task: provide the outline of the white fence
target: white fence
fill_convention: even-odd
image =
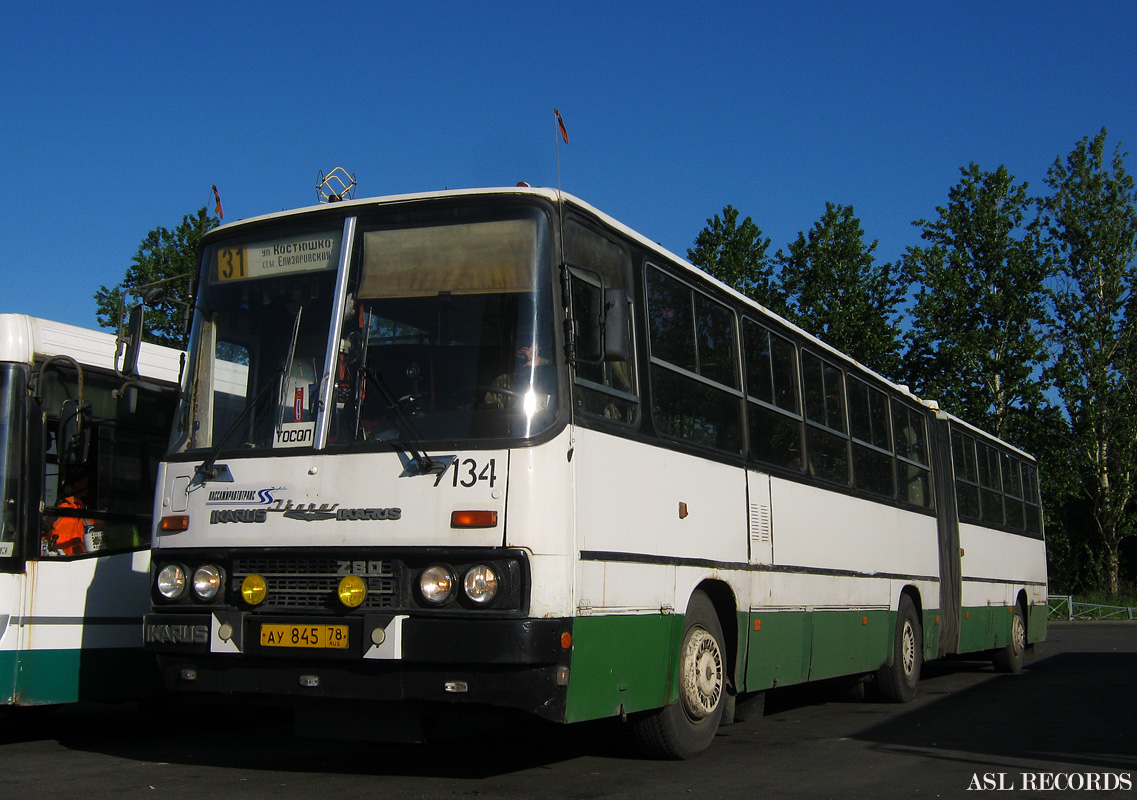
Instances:
[[[1060,595],[1048,595],[1049,619],[1074,620],[1134,620],[1137,616],[1137,608],[1122,606],[1110,606],[1087,603],[1075,602],[1072,596]]]

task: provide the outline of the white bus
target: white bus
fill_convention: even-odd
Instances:
[[[139,365],[144,382],[130,381],[135,391],[114,396],[128,381],[115,370],[116,336],[19,314],[0,314],[0,695],[0,705],[32,705],[131,699],[162,689],[157,669],[141,645],[142,618],[148,607],[149,545],[154,488],[159,462],[166,449],[176,393],[180,352],[143,345]]]
[[[1046,567],[1035,461],[867,370],[583,202],[551,190],[512,188],[440,192],[345,202],[275,214],[217,228],[205,238],[186,383],[159,489],[146,641],[175,691],[290,703],[303,730],[364,738],[421,737],[420,723],[452,710],[514,710],[563,723],[622,716],[648,752],[673,758],[698,754],[739,707],[773,686],[864,674],[887,699],[910,700],[924,659],[977,651],[1011,672],[1045,632]]]

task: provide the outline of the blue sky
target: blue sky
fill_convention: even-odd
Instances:
[[[7,254],[0,311],[30,313],[95,328],[94,291],[119,282],[146,232],[211,203],[210,184],[220,189],[227,221],[314,202],[317,173],[341,166],[357,175],[357,197],[446,188],[557,183],[553,107],[563,112],[571,143],[560,147],[562,187],[683,256],[711,216],[730,203],[754,219],[777,250],[821,217],[827,201],[853,206],[880,260],[893,261],[920,239],[912,220],[933,216],[969,161],[991,171],[1001,164],[1040,193],[1048,166],[1105,126],[1113,145],[1137,148],[1137,3],[1129,2],[676,2],[335,2],[8,2],[0,25],[0,174],[7,185],[0,239]]]

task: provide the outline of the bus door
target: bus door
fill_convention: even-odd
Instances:
[[[147,662],[141,647],[141,619],[148,607],[149,559],[148,540],[156,470],[163,449],[166,414],[148,406],[142,419],[127,425],[115,418],[117,405],[109,392],[118,382],[88,376],[88,394],[94,401],[94,412],[84,417],[84,441],[79,452],[69,452],[66,444],[72,432],[59,422],[74,413],[74,406],[45,402],[43,415],[34,415],[29,433],[28,490],[35,499],[28,513],[29,530],[25,536],[25,574],[21,583],[17,658],[19,669],[14,701],[20,704],[56,704],[83,700],[114,701],[152,694],[158,685],[156,669]]]
[[[748,520],[749,536],[749,563],[769,565],[773,560],[772,515],[771,504],[770,479],[768,474],[747,471]]]
[[[934,461],[935,491],[940,508],[937,525],[938,531],[940,569],[939,656],[957,652],[961,625],[961,555],[958,511],[953,499],[955,495],[954,474],[949,423],[946,418],[936,418],[931,425],[932,435],[932,457]]]

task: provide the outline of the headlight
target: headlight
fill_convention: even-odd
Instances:
[[[428,602],[435,605],[442,605],[451,599],[454,591],[454,578],[449,568],[443,565],[435,565],[424,570],[420,577],[420,591],[424,599]]]
[[[156,585],[159,592],[165,599],[174,600],[180,598],[184,593],[186,586],[186,574],[184,568],[177,564],[169,564],[162,568],[157,577]]]
[[[485,605],[492,601],[499,589],[499,579],[493,568],[487,565],[476,565],[467,571],[464,581],[464,590],[466,595],[471,601],[480,605]]]
[[[361,605],[365,599],[367,594],[367,588],[363,579],[356,575],[347,575],[338,583],[337,593],[340,601],[346,608],[355,608]]]
[[[210,564],[202,566],[195,571],[193,579],[194,592],[202,599],[207,600],[213,599],[218,593],[221,587],[222,579],[220,567]]]
[[[249,574],[242,582],[240,589],[242,597],[248,604],[254,606],[260,604],[265,598],[267,594],[267,584],[264,578],[258,574]]]

